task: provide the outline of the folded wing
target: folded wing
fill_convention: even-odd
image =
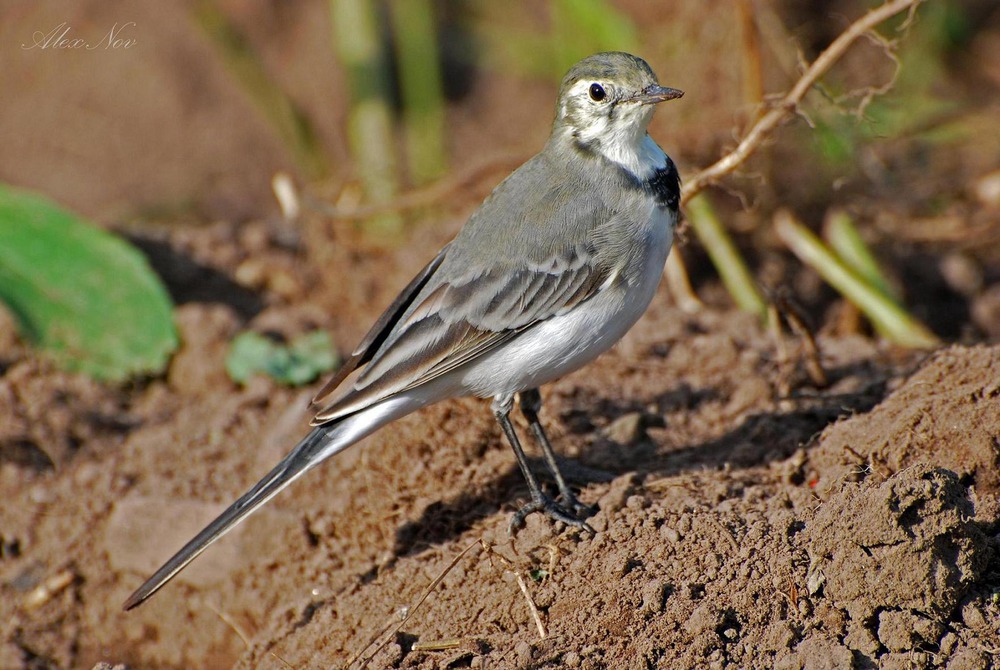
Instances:
[[[339,373],[316,398],[321,400],[353,373],[359,372],[348,389],[319,412],[313,421],[317,425],[352,413],[399,392],[427,383],[481,356],[542,321],[583,302],[599,292],[610,274],[610,269],[597,262],[593,248],[585,242],[579,242],[519,268],[495,267],[478,271],[474,269],[447,282],[435,275],[447,253],[447,247],[407,288],[380,319]]]

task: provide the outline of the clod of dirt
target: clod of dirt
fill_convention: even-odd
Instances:
[[[973,484],[979,501],[992,499],[1000,489],[1000,379],[1000,346],[956,346],[936,352],[913,375],[872,411],[838,423],[828,428],[820,438],[820,447],[810,454],[810,464],[818,479],[815,490],[820,493],[836,489],[839,481],[852,478],[868,468],[884,476],[915,464],[930,462],[954,471]],[[997,513],[980,510],[990,516]]]
[[[989,287],[974,299],[970,310],[973,323],[991,338],[1000,337],[1000,282]]]
[[[891,651],[898,652],[905,652],[922,643],[931,644],[936,644],[941,637],[944,630],[943,623],[912,612],[900,610],[884,610],[878,614],[878,640]]]
[[[631,445],[645,438],[645,427],[642,414],[635,412],[630,412],[620,417],[607,426],[603,431],[606,437],[621,445]]]
[[[991,667],[990,662],[984,652],[977,649],[966,648],[958,651],[949,661],[946,667],[947,670],[987,670]]]
[[[851,651],[834,639],[820,635],[815,635],[805,639],[797,646],[795,650],[780,659],[775,666],[775,670],[835,670],[852,667],[853,663]]]
[[[806,529],[810,558],[809,583],[823,583],[822,592],[835,606],[847,611],[853,621],[877,626],[879,641],[889,649],[909,649],[914,641],[902,636],[937,637],[936,621],[923,621],[928,616],[945,617],[954,610],[970,585],[983,575],[990,552],[987,538],[973,519],[976,511],[957,475],[947,470],[918,466],[898,473],[882,483],[848,484],[824,505]],[[914,616],[922,620],[919,627]]]

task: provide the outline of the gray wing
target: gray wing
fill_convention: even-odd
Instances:
[[[312,403],[319,404],[338,388],[349,375],[369,361],[389,335],[399,319],[411,305],[421,290],[441,265],[448,249],[448,244],[422,269],[401,292],[375,323],[359,344],[337,372],[312,399]]]
[[[316,425],[342,417],[403,391],[430,382],[505,343],[535,325],[598,294],[613,272],[606,253],[598,254],[595,244],[607,230],[624,226],[618,197],[623,191],[618,170],[591,175],[575,172],[574,164],[554,160],[544,152],[531,159],[500,184],[472,216],[449,247],[414,280],[370,332],[342,372],[324,390],[323,397],[340,384],[339,394],[313,418]]]
[[[515,270],[500,266],[480,273],[472,272],[446,282],[430,276],[418,300],[412,300],[384,336],[367,337],[369,347],[355,352],[350,361],[368,361],[346,394],[319,412],[312,423],[320,424],[361,409],[393,394],[419,386],[463,365],[509,340],[533,325],[585,301],[598,292],[610,274],[610,269],[596,261],[593,249],[587,243],[579,243],[552,254],[542,263],[527,264]],[[338,373],[340,383],[349,373]]]

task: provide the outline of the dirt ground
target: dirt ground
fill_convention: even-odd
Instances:
[[[697,667],[722,668],[995,668],[1000,647],[1000,503],[1000,345],[947,346],[936,352],[902,354],[861,335],[819,337],[830,385],[813,389],[798,371],[779,365],[774,340],[750,315],[710,306],[692,316],[675,308],[662,288],[648,314],[617,348],[585,369],[545,389],[544,419],[584,502],[594,505],[594,536],[554,525],[536,514],[512,542],[505,527],[526,489],[485,401],[447,402],[406,418],[313,472],[209,551],[142,608],[123,614],[120,603],[152,570],[275,462],[304,430],[310,390],[288,390],[262,378],[241,389],[226,378],[221,361],[247,304],[183,299],[184,281],[237,270],[248,257],[264,265],[266,275],[309,286],[319,274],[276,240],[275,225],[181,229],[145,246],[181,301],[178,316],[185,344],[165,378],[116,391],[49,368],[4,329],[0,414],[4,416],[0,527],[0,668],[90,668],[99,661],[139,668],[323,668],[365,664],[372,668]],[[273,300],[249,322],[259,330],[290,334],[323,322],[323,303],[344,305],[327,324],[340,342],[355,338],[390,295],[450,233],[440,230],[392,250],[333,247],[349,281],[324,285],[309,302]]]
[[[0,669],[375,668],[720,668],[922,668],[976,670],[1000,667],[1000,139],[996,131],[1000,82],[1000,16],[989,2],[968,2],[969,15],[990,18],[948,61],[930,96],[956,104],[925,123],[948,131],[928,140],[921,128],[861,143],[841,165],[824,165],[807,148],[818,131],[802,122],[784,128],[756,163],[712,196],[762,285],[789,288],[815,327],[828,385],[811,384],[789,334],[780,343],[755,317],[736,310],[692,234],[682,248],[704,309],[686,313],[662,286],[647,314],[616,348],[576,374],[543,389],[543,420],[580,499],[594,506],[593,536],[533,516],[512,541],[506,525],[528,491],[486,401],[457,399],[404,418],[308,474],[209,550],[149,602],[126,614],[121,603],[150,573],[281,458],[306,430],[313,387],[293,390],[261,377],[242,388],[228,379],[223,362],[231,338],[246,328],[287,338],[321,327],[347,352],[404,284],[455,232],[492,185],[545,141],[555,84],[482,68],[466,97],[450,103],[448,132],[455,176],[493,159],[496,168],[415,217],[393,244],[362,239],[350,225],[312,217],[292,227],[274,217],[267,181],[291,162],[265,125],[173,3],[142,6],[136,33],[148,51],[133,57],[58,60],[27,51],[0,72],[4,90],[23,89],[4,110],[12,149],[0,157],[0,179],[43,191],[131,237],[171,289],[183,345],[164,375],[115,388],[55,370],[19,339],[9,314],[0,315]],[[688,91],[674,112],[658,114],[651,129],[686,174],[717,159],[747,121],[736,30],[700,2],[629,3],[646,51],[668,83]],[[791,207],[815,229],[831,206],[850,210],[910,309],[946,342],[934,351],[903,351],[881,342],[843,300],[777,242],[769,222],[777,207]],[[276,71],[294,70],[284,85],[314,118],[333,163],[345,162],[340,72],[331,61],[325,3],[220,3],[252,25],[270,25],[254,13],[307,12],[280,31],[247,31]],[[813,58],[865,3],[818,22],[802,3],[755,3],[779,9],[790,38],[765,45],[789,56],[789,69],[768,69],[767,91],[787,90],[799,56]],[[63,2],[25,5],[0,30],[12,45],[65,18]],[[98,82],[142,81],[110,112]],[[121,19],[108,8],[89,25],[71,17],[81,34]],[[312,192],[327,195],[350,181],[346,171]],[[867,75],[873,57],[863,54],[842,66]],[[63,91],[72,124],[46,100]]]

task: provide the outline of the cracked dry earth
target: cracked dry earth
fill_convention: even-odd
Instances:
[[[5,454],[0,471],[0,668],[91,668],[102,662],[138,668],[431,668],[929,668],[982,670],[1000,665],[1000,504],[1000,346],[952,346],[916,356],[887,351],[861,336],[819,338],[831,384],[814,389],[777,364],[773,340],[751,317],[719,308],[685,315],[661,292],[649,313],[621,345],[591,366],[545,389],[543,419],[583,501],[594,505],[593,535],[563,529],[536,515],[511,542],[506,522],[527,491],[484,400],[447,402],[406,418],[309,474],[203,556],[145,606],[124,614],[120,604],[145,576],[276,461],[304,430],[310,390],[287,390],[261,378],[242,389],[229,382],[221,366],[227,341],[248,323],[234,306],[190,299],[177,310],[185,344],[165,378],[117,391],[50,369],[15,341],[5,323],[0,384],[0,438]],[[324,282],[326,294],[264,305],[248,325],[291,335],[321,324],[346,348],[424,257],[417,250],[346,258],[354,288]],[[272,257],[294,279],[299,270],[276,250]],[[796,380],[789,396],[779,394],[790,373]]]

